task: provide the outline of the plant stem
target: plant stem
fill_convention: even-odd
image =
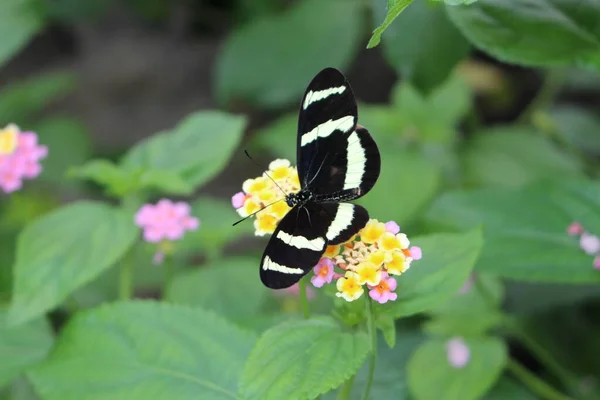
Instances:
[[[377,356],[377,332],[375,324],[374,312],[373,307],[373,302],[369,296],[366,296],[367,325],[368,333],[371,340],[371,355],[365,390],[361,400],[368,400],[372,383],[374,377],[374,373]]]
[[[174,268],[173,264],[172,259],[169,255],[165,255],[165,258],[163,263],[164,273],[164,281],[163,286],[162,297],[165,298],[169,287],[170,287],[173,278],[174,272]]]
[[[355,375],[352,375],[349,379],[344,382],[339,391],[337,399],[340,400],[348,400],[350,397],[355,377]]]
[[[564,78],[564,72],[557,69],[552,69],[547,72],[541,87],[540,89],[534,98],[517,119],[517,123],[525,124],[529,123],[534,114],[539,110],[545,108],[550,105],[560,90],[562,86]]]
[[[508,370],[512,372],[530,391],[547,400],[575,400],[561,393],[536,376],[515,360],[510,359],[508,363]]]
[[[310,317],[310,310],[308,301],[307,296],[306,279],[304,278],[299,281],[299,297],[303,315],[305,319],[309,319]]]
[[[135,247],[132,247],[124,257],[121,262],[119,276],[119,300],[123,301],[128,300],[132,297],[133,287],[134,252]]]

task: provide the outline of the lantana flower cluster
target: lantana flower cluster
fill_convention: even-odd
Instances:
[[[42,171],[41,160],[47,157],[48,151],[47,147],[38,144],[38,137],[36,133],[32,132],[21,132],[18,126],[11,124],[0,130],[0,189],[7,194],[19,190],[22,186],[23,180],[36,178]]]
[[[350,302],[359,299],[367,290],[372,299],[382,304],[397,299],[396,289],[397,283],[395,278],[408,270],[412,261],[421,259],[421,249],[416,246],[410,247],[410,242],[406,234],[400,232],[399,225],[392,221],[384,223],[372,218],[361,231],[348,241],[340,245],[328,246],[320,261],[313,269],[312,285],[319,288],[334,281],[337,289],[337,296]],[[246,180],[243,184],[243,191],[232,196],[232,204],[240,216],[247,217],[269,205],[270,206],[257,213],[254,223],[256,235],[261,236],[273,233],[278,224],[290,209],[284,200],[285,194],[300,191],[300,184],[297,171],[286,159],[278,159],[270,163],[268,171],[260,177]]]
[[[600,270],[600,237],[597,236],[585,230],[583,226],[578,222],[572,222],[567,229],[567,233],[571,236],[579,237],[579,245],[582,250],[587,254],[594,257],[593,261],[593,265],[595,269]]]

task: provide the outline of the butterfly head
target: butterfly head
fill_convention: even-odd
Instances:
[[[298,205],[303,205],[305,204],[312,199],[313,194],[309,191],[305,190],[299,191],[301,192],[287,194],[285,199],[288,206],[292,208]]]

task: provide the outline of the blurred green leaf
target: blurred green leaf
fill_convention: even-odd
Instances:
[[[230,203],[210,197],[200,197],[191,204],[192,208],[192,214],[200,219],[200,229],[187,233],[183,240],[177,244],[177,247],[192,251],[202,250],[203,252],[211,257],[216,256],[221,253],[226,245],[243,236],[252,235],[254,230],[253,224],[249,220],[234,227],[231,225],[240,218]]]
[[[78,167],[71,168],[68,174],[72,177],[82,179],[89,180],[98,184],[106,187],[106,191],[118,197],[123,196],[135,190],[137,186],[136,178],[133,173],[124,170],[110,161],[102,159],[88,161],[88,162]]]
[[[194,189],[192,185],[184,180],[177,172],[166,170],[146,170],[138,178],[138,189],[152,189],[160,192],[160,193],[176,195],[189,195],[193,193]]]
[[[299,400],[312,399],[319,395],[337,387],[358,371],[370,349],[370,343],[365,333],[347,333],[331,318],[326,317],[287,322],[268,330],[261,336],[247,359],[240,382],[240,393],[243,398],[249,400],[257,399],[264,400],[276,399]],[[319,371],[317,380],[314,371]]]
[[[0,388],[10,382],[19,375],[44,359],[51,348],[54,339],[50,325],[45,318],[36,319],[22,325],[14,327],[9,327],[7,323],[7,313],[5,309],[0,308],[0,361]]]
[[[40,179],[44,180],[56,185],[67,185],[69,181],[65,179],[65,175],[70,168],[83,163],[89,158],[91,151],[91,144],[89,135],[84,126],[76,120],[70,118],[58,117],[46,119],[35,126],[35,130],[38,134],[40,144],[46,145],[49,150],[47,158],[42,161],[43,169]]]
[[[402,17],[389,27],[383,36],[383,54],[390,65],[406,79],[423,92],[427,93],[446,81],[456,64],[467,56],[470,50],[469,43],[449,20],[444,7],[439,4],[431,4],[424,1],[417,1],[404,11]],[[380,7],[374,7],[374,18],[378,20],[382,18]],[[374,4],[382,2],[374,0]]]
[[[397,279],[397,286],[398,300],[381,306],[382,312],[398,317],[411,315],[430,310],[449,300],[462,286],[469,276],[478,257],[483,243],[482,235],[479,228],[463,234],[437,234],[413,239],[412,244],[421,247],[423,255],[422,260],[414,261],[410,269]]]
[[[437,316],[423,324],[423,331],[431,335],[446,336],[460,335],[469,337],[476,336],[481,336],[502,323],[502,314],[497,311],[487,311],[487,313],[479,313],[471,315],[466,314]]]
[[[20,49],[24,47],[33,36],[41,29],[43,21],[36,14],[31,1],[27,0],[2,0],[0,3],[0,36],[3,40],[0,40],[0,66],[4,64],[12,58]]]
[[[13,381],[11,385],[6,388],[5,393],[0,389],[0,400],[41,400],[40,397],[36,394],[34,389],[31,383],[27,380],[25,376],[23,376]]]
[[[458,292],[449,299],[431,310],[432,314],[439,316],[443,315],[448,316],[459,316],[463,315],[471,317],[475,317],[480,314],[487,314],[495,308],[499,308],[502,303],[504,294],[504,288],[501,281],[497,277],[486,274],[477,273],[475,278],[470,278],[468,285],[464,290]],[[486,297],[483,296],[480,287],[484,292]],[[477,283],[473,280],[477,279]]]
[[[432,0],[446,3],[448,5],[466,5],[471,4],[479,0]]]
[[[0,91],[0,124],[25,120],[33,114],[40,111],[51,102],[66,94],[74,89],[76,83],[74,75],[68,72],[55,72],[36,75],[32,78],[8,85]],[[6,2],[0,5],[0,18],[3,18],[2,7],[6,7]],[[20,2],[22,0],[3,0],[10,3]],[[0,31],[5,28],[4,24],[0,21]],[[26,131],[31,127],[25,126],[20,127]],[[0,43],[0,65],[2,61],[1,53],[2,52]],[[6,36],[0,33],[0,37],[6,38]]]
[[[482,397],[482,400],[539,400],[539,398],[531,393],[521,385],[515,382],[512,378],[502,377],[491,390]]]
[[[202,111],[190,115],[180,122],[174,130],[156,134],[133,147],[124,157],[121,165],[127,170],[136,172],[153,171],[165,171],[177,173],[191,186],[197,187],[205,183],[212,178],[226,166],[231,155],[239,143],[246,125],[246,118],[218,111]]]
[[[396,344],[396,333],[395,318],[390,315],[380,315],[376,320],[376,328],[381,330],[381,332],[384,337],[386,343],[390,348],[394,348]]]
[[[555,123],[562,136],[567,139],[569,143],[586,152],[594,154],[600,154],[600,120],[600,114],[572,106],[561,106],[553,109],[548,115]]]
[[[600,3],[596,1],[576,2],[565,0],[514,0],[507,9],[505,0],[480,0],[468,6],[446,7],[451,19],[468,39],[476,46],[502,61],[524,65],[543,66],[562,64],[584,64],[591,63],[600,68],[600,26],[597,21],[600,10]]]
[[[257,148],[267,150],[274,154],[278,158],[284,158],[289,160],[294,166],[296,162],[296,141],[298,126],[298,113],[295,112],[284,115],[273,122],[262,128],[257,133],[253,138],[252,145]]]
[[[363,24],[360,0],[303,0],[291,6],[286,12],[258,19],[233,32],[225,43],[216,65],[216,91],[219,102],[227,104],[239,99],[267,108],[280,108],[289,104],[299,103],[301,96],[310,80],[318,71],[327,66],[336,67],[344,70],[354,58],[357,51]]]
[[[441,174],[439,167],[427,160],[425,156],[415,151],[396,149],[385,147],[380,147],[382,162],[381,172],[376,186],[365,197],[357,201],[367,208],[373,217],[383,221],[393,220],[400,224],[406,223],[413,220],[418,216],[418,212],[432,199],[440,186]]]
[[[408,380],[410,392],[414,395],[416,400],[436,400],[440,399],[451,400],[476,400],[485,394],[499,379],[507,361],[507,351],[503,342],[496,338],[463,338],[470,351],[470,357],[468,363],[462,368],[453,367],[447,359],[446,340],[433,339],[423,343],[413,354],[408,363]]]
[[[33,370],[29,375],[37,390],[46,400],[143,399],[166,397],[172,400],[198,398],[217,400],[240,399],[236,394],[238,380],[244,361],[256,339],[253,335],[241,330],[220,317],[204,310],[153,302],[135,302],[117,303],[77,314],[64,329],[54,350],[48,360]]]
[[[378,26],[373,32],[372,36],[369,41],[367,45],[368,49],[376,47],[380,43],[382,34],[390,25],[414,0],[388,0],[387,5],[385,18],[381,25]],[[377,14],[379,10],[375,7],[375,14]],[[376,5],[381,3],[377,2]]]
[[[257,259],[251,258],[224,258],[206,265],[196,270],[185,272],[177,276],[167,290],[167,299],[176,303],[197,306],[213,311],[232,320],[237,320],[250,315],[257,315],[264,301],[273,294],[259,280],[259,264]],[[226,285],[219,284],[226,282]]]
[[[490,129],[475,136],[469,140],[469,145],[464,156],[465,176],[469,183],[476,185],[483,185],[513,187],[519,187],[544,178],[561,177],[568,179],[572,177],[583,176],[581,161],[560,149],[544,137],[527,128],[511,126]]]
[[[490,189],[450,192],[437,199],[427,214],[428,221],[459,229],[468,229],[484,224],[486,242],[476,266],[476,270],[511,279],[536,282],[577,283],[600,283],[600,275],[593,267],[593,257],[586,254],[580,249],[578,239],[567,235],[566,229],[573,221],[579,221],[585,225],[585,229],[595,234],[600,234],[600,184],[584,180],[562,180],[555,182],[544,182],[515,190],[501,189]]]
[[[14,274],[13,296],[9,313],[9,322],[15,324],[23,323],[55,307],[76,289],[95,278],[103,271],[113,265],[132,245],[139,232],[133,221],[133,216],[101,203],[81,201],[63,207],[39,218],[28,224],[18,237],[16,260],[13,270]]]

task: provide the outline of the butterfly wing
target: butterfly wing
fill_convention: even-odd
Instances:
[[[322,203],[320,205],[328,216],[328,225],[326,233],[326,237],[329,245],[334,245],[343,243],[349,240],[361,229],[367,224],[369,217],[367,210],[362,206],[350,203]]]
[[[286,288],[296,283],[318,263],[327,245],[326,232],[332,221],[330,215],[321,205],[309,202],[305,205],[292,208],[282,219],[268,242],[261,261],[260,276],[264,285],[273,289]]]

